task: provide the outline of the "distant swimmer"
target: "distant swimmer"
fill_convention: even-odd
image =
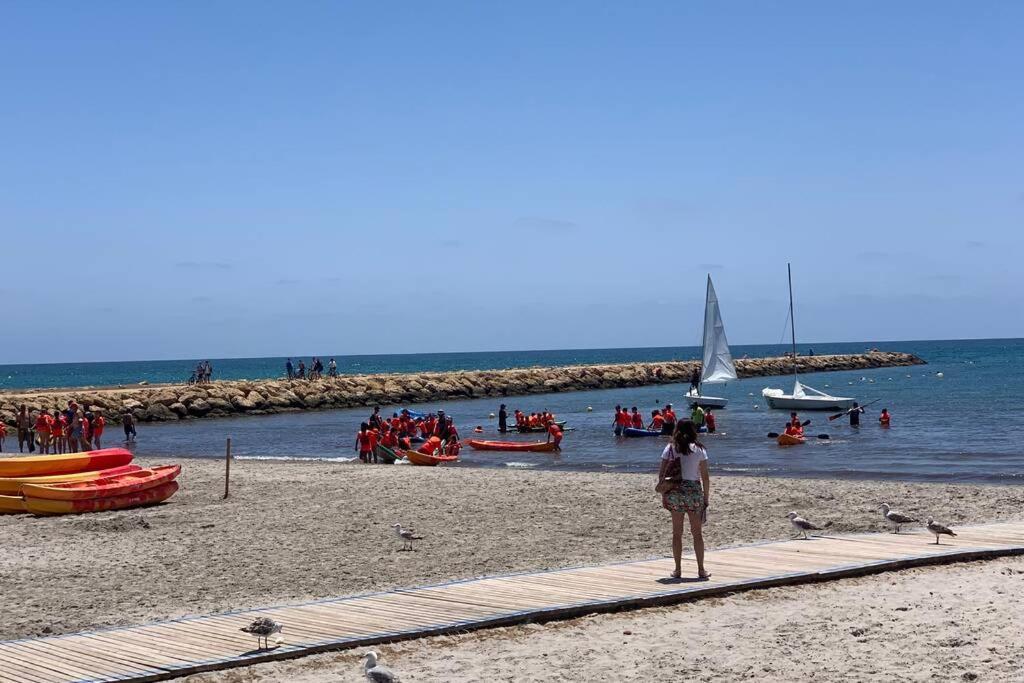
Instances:
[[[890,427],[891,419],[890,413],[888,412],[887,408],[883,408],[880,414],[879,419],[879,423],[881,427],[886,428]]]

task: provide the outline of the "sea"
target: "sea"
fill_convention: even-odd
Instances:
[[[714,387],[710,393],[730,399],[728,407],[716,412],[719,433],[703,436],[713,472],[744,475],[990,483],[1024,483],[1024,339],[873,342],[813,344],[815,354],[862,352],[871,348],[914,353],[928,365],[801,375],[801,382],[835,395],[850,396],[869,406],[857,429],[844,418],[829,422],[827,413],[806,413],[808,441],[804,446],[780,447],[766,434],[782,430],[788,413],[768,409],[760,394],[764,387],[792,389],[793,377],[749,378]],[[654,472],[667,440],[659,438],[623,439],[612,435],[614,405],[637,406],[644,415],[668,402],[684,413],[686,385],[658,386],[508,397],[508,412],[549,410],[568,423],[561,455],[464,451],[460,463],[446,466],[618,472]],[[229,437],[234,455],[242,459],[312,459],[353,465],[355,433],[369,411],[362,408],[140,425],[135,451],[146,456],[222,458]],[[416,372],[697,359],[701,349],[694,347],[351,356],[319,354],[322,359],[336,358],[341,373]],[[0,389],[74,387],[183,381],[199,359],[0,366]],[[416,406],[417,411],[442,409],[454,417],[464,438],[497,438],[497,399],[475,399]],[[257,379],[283,376],[285,358],[210,359],[216,379]],[[779,345],[733,346],[734,357],[778,356],[787,349]],[[881,429],[877,415],[884,406],[892,415],[892,427]],[[405,406],[381,406],[387,415]],[[112,446],[119,431],[108,431]],[[530,440],[516,434],[508,440]]]

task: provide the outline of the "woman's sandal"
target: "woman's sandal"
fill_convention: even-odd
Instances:
[[[679,570],[675,570],[671,573],[670,578],[675,579],[680,579],[681,577],[681,571]]]
[[[698,579],[702,581],[710,580],[711,574],[705,571],[706,572],[699,572],[698,575]]]

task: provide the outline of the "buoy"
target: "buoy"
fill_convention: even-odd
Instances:
[[[594,409],[590,406],[589,405],[586,409],[587,412],[592,412],[593,410]]]
[[[749,391],[748,396],[754,396],[754,393]]]
[[[944,376],[945,375],[941,372],[937,372],[936,375],[937,378],[943,378]]]
[[[488,417],[492,419],[496,417],[494,413],[490,413]]]
[[[873,379],[869,379],[868,381],[869,383],[873,383],[876,381]]]
[[[829,388],[830,386],[829,384],[825,384],[824,386],[825,388]]]
[[[759,409],[759,405],[758,404],[754,404],[753,407],[755,410]]]

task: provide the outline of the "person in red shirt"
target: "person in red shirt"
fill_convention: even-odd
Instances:
[[[716,419],[713,413],[711,408],[707,408],[705,412],[705,426],[708,433],[715,433],[716,429]]]
[[[791,422],[786,425],[785,434],[791,436],[800,437],[804,437],[804,431],[802,425],[798,422]]]
[[[6,424],[2,421],[0,421],[0,452],[4,452],[4,445],[5,439],[7,435],[7,429]]]
[[[638,411],[637,407],[631,407],[630,423],[633,428],[639,429],[643,429],[644,425],[642,415]]]
[[[662,429],[663,433],[671,435],[674,430],[677,418],[671,404],[666,404],[662,412],[664,423]]]
[[[561,452],[560,443],[563,437],[563,433],[560,427],[556,424],[552,422],[547,429],[548,434],[547,437],[548,442],[554,442],[554,450],[557,452]]]
[[[101,440],[105,425],[105,419],[100,411],[96,411],[92,426],[92,434],[94,446],[97,449],[102,449]]]
[[[369,430],[370,438],[370,451],[374,463],[378,463],[379,459],[377,451],[377,446],[380,439],[380,433],[377,427]]]
[[[661,432],[664,424],[664,419],[659,410],[656,409],[652,411],[652,418],[650,423],[647,430]]]
[[[35,421],[34,427],[37,437],[41,454],[46,454],[49,452],[51,423],[51,417],[44,411],[40,411]]]
[[[618,405],[616,405],[613,426],[614,424],[614,432],[615,436],[622,436],[623,429],[629,426],[630,422],[629,421],[628,413]]]
[[[365,463],[369,463],[375,443],[371,434],[368,423],[364,422],[360,424],[360,430],[357,434],[356,438],[355,449],[358,451],[360,460]]]

